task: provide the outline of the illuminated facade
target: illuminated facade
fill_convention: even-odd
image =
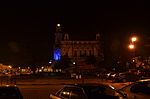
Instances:
[[[72,59],[72,61],[77,63],[80,64],[84,62],[82,61],[84,61],[86,57],[91,56],[93,56],[100,59],[100,58],[102,59],[103,58],[103,54],[101,48],[101,43],[100,38],[101,40],[100,34],[96,34],[96,36],[95,40],[91,41],[86,40],[86,41],[79,40],[81,41],[75,40],[70,40],[69,38],[69,34],[65,33],[63,34],[61,33],[61,29],[60,25],[61,24],[57,25],[56,29],[55,38],[54,58],[55,60],[59,60],[61,57],[62,56],[66,56]]]

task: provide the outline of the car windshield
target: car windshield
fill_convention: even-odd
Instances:
[[[91,97],[98,95],[105,95],[108,96],[106,95],[111,96],[115,96],[115,90],[112,89],[106,86],[87,86],[89,87],[84,87],[84,89],[88,96]]]
[[[19,96],[20,94],[18,90],[18,88],[12,87],[0,87],[0,97],[5,96],[9,97],[12,96],[12,97],[15,96]]]

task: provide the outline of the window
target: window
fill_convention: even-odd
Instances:
[[[71,95],[71,99],[86,99],[85,96],[85,95],[82,89],[80,88],[75,88],[75,86],[72,90]]]
[[[1,96],[6,98],[7,99],[13,98],[14,99],[20,99],[18,98],[22,99],[22,96],[20,92],[19,88],[15,87],[0,87],[0,98]]]
[[[117,94],[116,96],[117,92],[109,87],[105,86],[102,85],[102,86],[89,87],[85,89],[85,90],[87,94],[89,98],[90,96],[90,99],[118,99],[118,95]]]
[[[82,50],[81,52],[81,56],[86,56],[86,50]]]
[[[77,57],[77,51],[74,51],[74,57]]]
[[[64,56],[68,56],[68,52],[66,52]]]
[[[137,83],[132,86],[131,85],[130,91],[133,93],[137,93],[150,94],[150,91],[149,82],[139,82],[141,83]]]
[[[112,89],[108,87],[107,86],[104,92],[105,95],[114,96],[115,96],[115,91]]]
[[[90,50],[89,52],[89,56],[93,56],[94,54],[93,55],[93,50]]]
[[[132,93],[136,93],[140,92],[140,91],[142,87],[142,85],[138,83],[134,84],[133,86],[131,86],[130,90]]]

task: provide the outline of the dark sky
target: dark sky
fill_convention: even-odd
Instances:
[[[1,3],[0,16],[0,32],[1,36],[0,43],[0,63],[10,63],[14,64],[16,63],[21,64],[34,62],[38,64],[39,63],[48,63],[50,56],[50,51],[52,47],[53,35],[55,31],[55,27],[57,23],[62,24],[62,30],[70,34],[72,38],[77,38],[86,36],[91,37],[97,33],[101,33],[103,38],[105,49],[106,52],[112,50],[117,51],[117,49],[121,49],[125,48],[128,42],[129,36],[133,33],[142,36],[149,35],[150,29],[150,19],[149,21],[150,16],[147,3],[143,1],[139,0],[133,1],[117,1],[113,0],[112,2],[108,1],[98,2],[87,2],[89,1],[83,2],[73,1],[69,2],[65,2],[57,0],[52,2],[22,2],[7,2]],[[112,48],[116,47],[116,49]]]

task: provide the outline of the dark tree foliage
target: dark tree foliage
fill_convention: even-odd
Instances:
[[[62,57],[61,58],[59,61],[55,61],[53,65],[51,66],[55,69],[59,69],[57,68],[61,69],[64,69],[69,67],[72,66],[72,62],[70,58],[66,56]]]

